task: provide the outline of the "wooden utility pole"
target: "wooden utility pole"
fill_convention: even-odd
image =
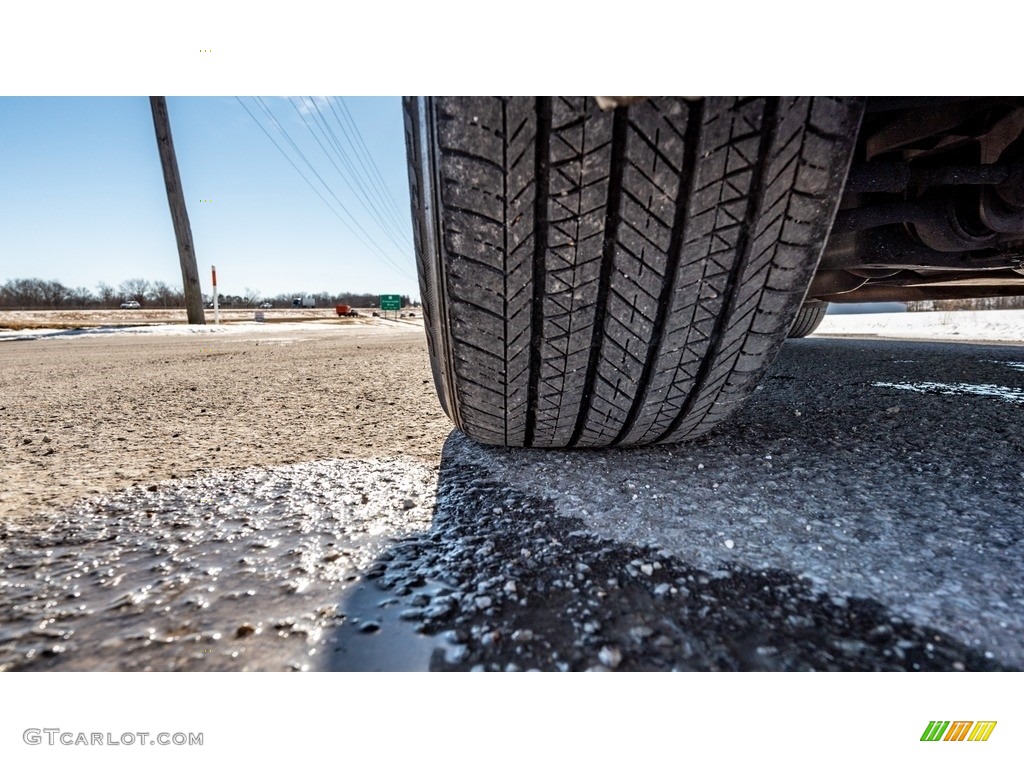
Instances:
[[[173,143],[165,97],[150,97],[157,142],[173,225],[177,241],[188,320],[189,324],[206,324],[201,289],[191,231]]]

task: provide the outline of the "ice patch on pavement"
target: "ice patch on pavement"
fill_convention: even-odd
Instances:
[[[1024,372],[1024,362],[1009,361],[1001,360],[983,360],[982,362],[1005,366],[1015,370]]]
[[[381,629],[373,636],[388,643],[393,669],[406,662],[426,669],[433,649],[443,643],[400,630],[375,603],[346,605],[379,555],[395,541],[430,529],[435,501],[436,469],[409,459],[344,460],[334,459],[283,466],[216,471],[90,500],[58,516],[31,518],[6,524],[0,550],[0,669],[135,670],[290,670],[352,668],[373,663],[371,650],[345,634],[351,624],[361,636],[371,620]],[[414,657],[398,660],[396,646],[409,649]]]
[[[971,395],[993,397],[1016,403],[1024,403],[1024,390],[987,384],[966,384],[962,383],[952,384],[936,382],[922,382],[918,383],[904,382],[897,383],[876,382],[871,386],[930,394],[957,395]]]

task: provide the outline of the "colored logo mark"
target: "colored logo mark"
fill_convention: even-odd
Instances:
[[[987,741],[998,721],[930,721],[920,740],[925,741]]]

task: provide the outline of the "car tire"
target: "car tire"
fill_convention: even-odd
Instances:
[[[802,305],[788,334],[788,338],[803,338],[811,334],[819,327],[827,312],[828,302],[820,301],[808,301]]]
[[[785,339],[802,302],[835,215],[863,110],[863,100],[852,98],[651,98],[603,112],[593,98],[451,98],[405,98],[404,107],[416,254],[431,365],[441,405],[459,429],[475,440],[494,445],[563,448],[675,442],[698,436],[717,425],[749,397]]]

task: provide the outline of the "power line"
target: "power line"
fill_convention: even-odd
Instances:
[[[370,165],[376,173],[376,177],[385,196],[390,204],[391,209],[399,218],[410,215],[400,213],[389,188],[375,160],[373,155],[370,151],[366,141],[362,140],[362,134],[351,113],[348,109],[348,105],[343,96],[338,96],[339,102],[344,113],[360,146]]]
[[[385,235],[400,252],[404,247],[397,241],[392,232],[390,232],[379,211],[372,201],[364,200],[364,194],[360,194],[335,162],[327,148],[314,131],[306,117],[291,97],[289,102],[295,110],[305,126],[347,186],[356,196],[362,206],[374,219]],[[329,144],[330,139],[324,134]]]
[[[301,170],[287,153],[267,130],[259,119],[254,115],[240,98],[235,98],[246,112],[300,176],[334,214],[352,233],[362,244],[372,251],[374,250],[392,266],[400,274],[409,279],[416,279],[389,257],[355,219],[345,206],[330,189],[309,162],[302,152],[280,124],[276,118],[259,97],[252,97],[283,136],[316,176],[346,214],[353,220],[351,224],[340,214]],[[371,242],[367,243],[353,227],[352,223],[361,230]]]
[[[405,218],[398,214],[386,185],[378,173],[376,178],[362,157],[366,156],[373,165],[372,157],[368,152],[356,125],[340,96],[339,100],[351,126],[352,132],[347,128],[332,100],[328,102],[336,121],[359,164],[363,169],[371,187],[376,192],[377,196],[391,216],[391,220],[397,223]],[[399,228],[408,242],[408,235],[404,235],[404,228],[398,223]],[[363,151],[359,151],[362,142]],[[351,138],[354,133],[357,139]]]
[[[373,169],[388,200],[391,208],[400,219],[409,215],[408,211],[404,212],[400,212],[390,189],[384,180],[379,168],[365,143],[360,132],[357,124],[347,106],[344,97],[339,97],[340,104],[347,117],[362,148]]]
[[[412,243],[404,228],[392,214],[386,200],[382,198],[379,192],[373,184],[373,179],[367,175],[366,180],[367,184],[363,183],[363,176],[352,163],[347,152],[314,98],[310,97],[309,102],[319,120],[321,130],[327,133],[333,141],[333,145],[367,201],[381,216],[381,224],[383,229],[388,229],[382,224],[385,218],[390,225],[390,230],[396,234],[407,243],[399,248],[404,249],[412,247]],[[371,199],[371,192],[384,208],[379,208]],[[327,103],[334,113],[333,103],[327,98]],[[346,135],[346,141],[352,146],[350,138]],[[363,165],[357,154],[356,159]]]
[[[411,279],[413,278],[393,261],[353,214],[321,176],[268,106],[263,101],[261,97],[253,97],[278,130],[282,134],[309,169],[316,177],[342,210],[356,227],[368,238],[379,255],[390,263],[404,275]],[[365,241],[360,238],[361,242],[370,247]]]
[[[331,196],[365,236],[370,239],[374,246],[382,257],[394,264],[370,233],[364,228],[321,176],[268,106],[263,101],[261,97],[253,97],[267,116],[282,134]],[[399,251],[406,250],[396,243]],[[307,130],[310,127],[306,123]],[[290,102],[294,108],[294,103]]]

